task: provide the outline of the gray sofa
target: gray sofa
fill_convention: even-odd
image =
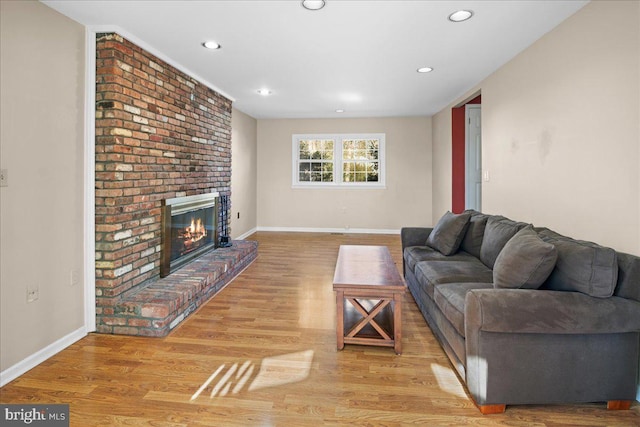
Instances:
[[[640,258],[592,243],[571,239],[545,228],[537,228],[499,216],[467,211],[457,216],[449,212],[432,228],[403,228],[401,232],[404,276],[409,289],[421,311],[481,412],[486,414],[503,412],[507,404],[537,404],[607,402],[610,409],[628,409],[637,392],[640,337]]]

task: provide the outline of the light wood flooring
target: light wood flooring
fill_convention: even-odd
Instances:
[[[347,345],[343,351],[336,351],[335,320],[335,297],[331,286],[339,244],[387,245],[400,271],[402,263],[399,236],[260,232],[250,237],[260,242],[258,259],[236,279],[165,338],[144,338],[92,334],[0,389],[0,403],[70,403],[72,426],[320,426],[460,426],[464,425],[555,426],[640,426],[640,405],[636,401],[628,411],[606,411],[604,403],[560,406],[508,406],[505,414],[484,416],[473,405],[408,292],[403,303],[403,354],[397,357],[392,348]]]

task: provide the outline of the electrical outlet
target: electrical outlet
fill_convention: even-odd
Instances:
[[[35,301],[38,300],[39,296],[39,290],[37,286],[33,287],[27,287],[27,303],[30,303]]]
[[[70,272],[70,284],[72,287],[78,285],[80,281],[79,274],[78,270],[74,269],[73,268]]]
[[[8,185],[8,170],[6,169],[0,169],[0,187],[7,187]]]

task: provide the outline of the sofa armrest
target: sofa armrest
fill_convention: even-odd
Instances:
[[[560,334],[599,334],[636,332],[640,331],[640,302],[619,297],[595,298],[582,293],[540,290],[506,289],[471,290],[465,298],[465,337],[480,331],[503,333]]]
[[[470,393],[477,405],[536,404],[622,400],[634,400],[637,392],[638,344],[640,325],[640,303],[619,297],[595,298],[581,293],[541,290],[488,289],[468,291],[465,300],[465,347],[466,353],[465,380]]]
[[[401,237],[403,254],[406,247],[417,246],[424,246],[429,235],[434,228],[428,227],[405,227],[401,229]]]

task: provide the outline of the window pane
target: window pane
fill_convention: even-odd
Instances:
[[[378,177],[378,163],[376,162],[372,162],[367,164],[367,182],[378,182],[379,178]]]
[[[343,165],[343,182],[352,182],[352,173],[351,171],[353,170],[352,165],[354,165],[350,162],[344,162]]]
[[[299,140],[299,159],[332,159],[333,157],[334,140],[325,140],[315,139],[313,140]]]
[[[354,158],[354,154],[353,150],[343,150],[343,159],[348,160],[350,160]]]
[[[306,182],[310,181],[310,176],[311,164],[309,163],[300,163],[299,166],[299,181],[302,182]]]
[[[309,147],[308,142],[304,141],[300,141],[299,146],[299,159],[309,159],[310,157]]]

